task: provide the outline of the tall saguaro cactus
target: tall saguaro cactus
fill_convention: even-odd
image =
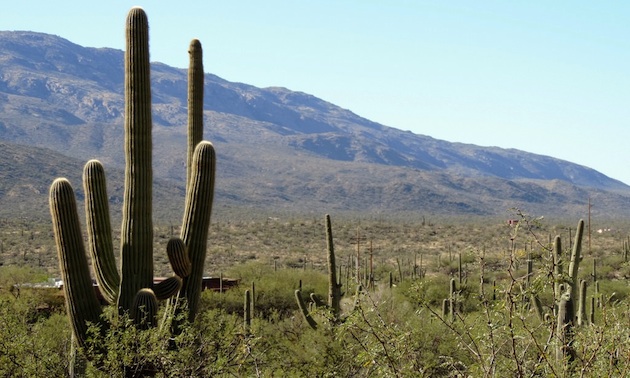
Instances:
[[[118,304],[121,309],[129,310],[136,294],[140,289],[151,287],[153,282],[153,247],[152,202],[152,133],[149,45],[148,20],[145,11],[137,7],[131,9],[126,20],[125,83],[125,113],[124,120],[125,140],[124,144],[125,154],[125,180],[121,232],[122,277]]]
[[[157,300],[168,298],[179,293],[188,301],[189,319],[194,320],[200,294],[214,190],[216,155],[211,142],[201,141],[203,134],[203,67],[201,63],[201,44],[195,39],[191,44],[191,70],[196,72],[194,79],[189,81],[190,92],[196,100],[191,103],[189,132],[196,134],[189,143],[186,200],[181,238],[172,238],[167,245],[167,254],[176,275],[154,285],[153,267],[151,97],[147,15],[140,7],[130,9],[126,22],[124,151],[126,164],[120,247],[121,273],[117,270],[113,247],[104,169],[98,161],[92,160],[86,164],[83,174],[89,252],[96,278],[106,301],[112,304],[117,303],[120,312],[129,313],[139,326],[148,328],[156,326]],[[92,286],[74,193],[68,180],[60,178],[53,182],[50,191],[50,207],[68,311],[74,334],[80,345],[86,345],[87,322],[99,323],[102,310]]]

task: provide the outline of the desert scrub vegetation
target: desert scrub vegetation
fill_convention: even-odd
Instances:
[[[386,260],[374,263],[383,269],[373,287],[363,287],[357,297],[355,269],[350,269],[351,277],[347,286],[342,273],[341,321],[335,321],[330,308],[312,303],[310,293],[324,301],[328,294],[327,270],[317,266],[289,267],[251,260],[233,265],[224,275],[240,278],[240,286],[221,293],[209,291],[202,292],[197,318],[192,322],[181,319],[180,333],[172,339],[169,327],[147,330],[136,327],[131,320],[110,310],[103,312],[110,326],[104,330],[92,328],[90,332],[104,336],[88,340],[85,350],[100,351],[86,363],[83,376],[130,376],[128,365],[150,367],[153,376],[392,376],[396,377],[519,376],[626,376],[629,368],[630,336],[626,322],[630,314],[626,295],[630,292],[627,281],[610,272],[627,269],[621,250],[598,254],[597,258],[587,255],[582,258],[577,277],[587,283],[587,322],[580,326],[574,318],[571,324],[571,342],[563,344],[559,336],[556,284],[568,283],[568,276],[555,276],[554,245],[548,243],[547,228],[542,222],[528,229],[524,222],[519,230],[504,225],[504,239],[534,247],[523,254],[515,247],[512,251],[491,253],[489,246],[464,250],[460,269],[459,251],[448,263],[448,249],[424,258],[424,274],[413,275],[410,267],[400,280],[398,264]],[[72,343],[65,312],[50,293],[20,284],[45,280],[48,275],[42,268],[4,267],[2,271],[2,327],[1,373],[15,376],[51,374],[64,377],[71,365]],[[317,324],[316,330],[310,327],[298,309],[293,294],[299,287]],[[245,326],[244,291],[252,289],[252,282],[255,288],[250,325]],[[324,221],[318,237],[320,259],[325,259],[326,251]],[[571,243],[565,242],[561,251],[568,272]],[[446,270],[437,263],[438,257],[456,268]],[[600,274],[606,261],[614,262],[607,274]],[[178,316],[161,309],[157,317]],[[571,354],[564,354],[563,345],[570,346]],[[335,222],[335,242],[340,238]],[[393,272],[393,284],[389,283],[389,272]],[[57,306],[41,306],[56,301]],[[445,299],[450,307],[444,312]]]

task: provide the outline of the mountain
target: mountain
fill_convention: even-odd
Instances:
[[[263,88],[231,82],[207,73],[205,93],[205,137],[216,145],[218,157],[217,203],[278,211],[319,212],[330,211],[497,215],[514,206],[549,215],[583,215],[589,196],[597,205],[597,210],[611,216],[623,216],[622,209],[630,203],[630,187],[589,168],[561,160],[516,150],[447,142],[378,124],[313,96],[279,87]],[[101,160],[108,170],[120,170],[124,164],[122,152],[123,82],[123,51],[82,47],[56,36],[31,32],[0,32],[0,139],[3,143],[0,179],[5,179],[3,172],[11,164],[19,164],[9,154],[17,144],[40,157],[31,147],[43,148],[76,160],[63,165],[79,172],[82,162],[94,157]],[[167,187],[185,178],[186,110],[186,71],[155,62],[152,66],[154,173]],[[64,161],[43,155],[43,161]]]

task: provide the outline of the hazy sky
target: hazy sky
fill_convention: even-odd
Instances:
[[[28,30],[56,34],[82,46],[124,48],[124,18],[133,5],[141,5],[149,15],[151,59],[182,68],[188,65],[187,47],[192,38],[199,38],[204,46],[204,69],[223,78],[262,87],[280,86],[314,95],[379,123],[449,141],[518,149],[560,158],[588,166],[630,185],[630,71],[630,1],[522,1],[320,0],[316,1],[242,0],[194,0],[132,2],[121,0],[90,2],[74,0],[42,1],[19,0],[3,7],[0,30]]]

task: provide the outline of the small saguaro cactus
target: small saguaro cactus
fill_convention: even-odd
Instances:
[[[104,169],[98,161],[92,160],[86,164],[83,174],[88,245],[96,280],[106,301],[117,306],[120,313],[128,313],[140,327],[149,328],[156,325],[157,301],[171,297],[180,292],[188,300],[189,319],[193,320],[196,313],[205,259],[207,237],[214,191],[215,153],[212,144],[201,140],[200,133],[196,133],[193,153],[189,152],[186,200],[181,238],[174,238],[169,241],[166,252],[176,275],[154,285],[153,266],[151,99],[148,42],[148,19],[143,9],[135,7],[130,10],[126,21],[124,149],[125,155],[125,177],[120,249],[121,262],[119,275],[114,252]],[[50,209],[63,282],[67,308],[74,335],[80,345],[85,346],[88,322],[102,325],[102,330],[107,328],[100,317],[102,310],[93,288],[81,231],[74,192],[68,180],[59,177],[52,184],[50,190]],[[198,120],[201,116],[203,101],[190,101],[189,117]],[[191,97],[203,96],[203,79],[189,82]],[[194,51],[201,51],[200,44],[194,39]],[[200,55],[191,53],[199,61]]]
[[[246,333],[249,333],[251,328],[251,322],[252,306],[250,290],[245,290],[244,297],[244,328]]]
[[[578,285],[578,276],[579,264],[581,260],[581,245],[584,228],[584,220],[579,220],[574,242],[572,247],[571,258],[569,266],[568,279],[565,285],[559,285],[559,293],[561,293],[557,306],[557,329],[556,331],[558,339],[557,358],[561,359],[568,358],[571,362],[575,357],[575,351],[572,345],[573,341],[575,314],[578,303],[579,288]],[[585,321],[585,314],[578,314],[583,321]],[[585,311],[583,302],[581,312]],[[555,238],[559,245],[559,237]],[[586,287],[584,284],[584,296]]]
[[[305,320],[309,326],[313,329],[317,329],[317,323],[312,317],[302,297],[300,289],[296,289],[294,293],[299,308]]]
[[[582,259],[581,253],[583,232],[584,232],[584,220],[579,220],[572,249],[568,275],[569,275],[570,299],[572,302],[573,309],[577,308],[578,297],[579,293],[579,282],[578,275],[579,265]]]
[[[333,315],[333,319],[335,322],[339,321],[340,311],[341,289],[342,284],[338,282],[337,275],[331,222],[330,215],[326,214],[325,218],[327,250],[328,272],[328,306],[331,310]],[[311,327],[316,328],[316,323],[309,313],[307,308],[301,295],[301,289],[302,285],[300,279],[299,289],[295,291],[296,300],[300,309],[304,315],[307,322]],[[314,303],[318,303],[315,295],[311,294]]]
[[[452,277],[449,284],[449,303],[450,317],[451,321],[455,321],[456,307],[458,303],[457,299],[457,295],[456,280]]]
[[[587,324],[586,305],[586,298],[587,284],[585,280],[581,280],[580,283],[578,303],[577,320],[577,325],[580,326]]]
[[[574,312],[573,303],[570,298],[570,290],[562,294],[558,306],[557,326],[556,333],[559,341],[556,352],[556,356],[559,361],[568,358],[571,362],[575,357],[575,352],[572,345],[573,341],[573,336]]]
[[[336,274],[336,266],[334,249],[331,220],[330,215],[326,214],[325,218],[326,228],[327,247],[328,271],[328,305],[332,310],[334,319],[338,320],[340,311],[341,289],[341,284],[338,282]]]
[[[561,294],[560,291],[560,286],[562,283],[563,266],[562,253],[562,245],[561,238],[559,235],[555,237],[553,245],[553,252],[554,274],[554,295],[558,300]]]

